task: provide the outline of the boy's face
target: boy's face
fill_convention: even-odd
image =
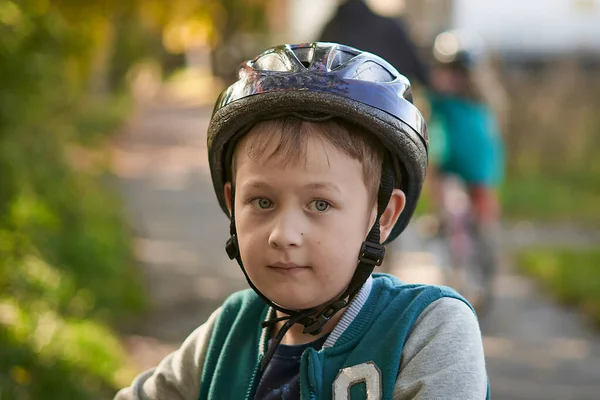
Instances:
[[[335,148],[328,141],[317,138],[308,139],[305,162],[287,165],[277,155],[269,159],[254,160],[248,156],[245,137],[237,146],[235,154],[235,220],[242,261],[251,280],[262,293],[277,304],[290,309],[303,309],[319,306],[339,295],[348,285],[357,265],[360,247],[376,218],[376,204],[372,204],[363,176],[363,169],[361,163]],[[275,139],[272,149],[266,149],[269,155],[278,143]],[[226,197],[230,198],[230,184],[226,188]]]

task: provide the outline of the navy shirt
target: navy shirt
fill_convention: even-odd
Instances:
[[[253,400],[296,400],[300,399],[300,363],[303,352],[310,347],[320,351],[328,336],[328,334],[314,341],[306,344],[298,345],[279,345],[266,368],[260,381],[255,395]],[[268,342],[268,346],[272,346],[273,338]]]

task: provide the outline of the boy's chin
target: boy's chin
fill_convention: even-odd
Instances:
[[[326,302],[315,301],[314,297],[309,299],[310,298],[302,298],[286,296],[276,296],[276,298],[271,298],[272,301],[278,305],[286,309],[297,311],[313,308],[318,308]]]
[[[320,309],[329,303],[333,300],[337,300],[341,292],[329,297],[323,297],[321,293],[312,292],[308,291],[300,293],[289,291],[290,292],[267,293],[263,292],[269,299],[279,306],[286,309],[297,311],[309,309],[313,308]]]

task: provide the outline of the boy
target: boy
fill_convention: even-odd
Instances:
[[[227,89],[217,101],[208,132],[209,160],[213,182],[220,205],[230,218],[231,237],[225,246],[230,257],[238,262],[252,289],[234,294],[172,354],[155,369],[139,376],[130,388],[123,389],[115,399],[433,399],[485,399],[488,388],[479,326],[473,311],[465,300],[448,288],[405,284],[386,274],[372,274],[373,268],[382,262],[385,251],[382,245],[399,235],[412,215],[424,180],[427,162],[427,134],[420,114],[410,101],[410,83],[382,58],[331,42],[274,47],[240,67],[238,82]]]

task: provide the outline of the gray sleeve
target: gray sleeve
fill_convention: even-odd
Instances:
[[[449,399],[480,400],[487,398],[487,377],[481,333],[476,316],[464,302],[453,298],[442,298],[429,305],[418,318],[413,329],[406,342],[403,350],[400,371],[393,393],[393,400]]]
[[[123,389],[116,394],[114,400],[155,400],[162,399],[185,400],[197,400],[200,392],[200,379],[208,345],[211,335],[213,324],[221,309],[217,309],[209,318],[206,323],[195,330],[184,342],[180,348],[163,359],[157,367],[143,373],[136,377],[131,386]]]

